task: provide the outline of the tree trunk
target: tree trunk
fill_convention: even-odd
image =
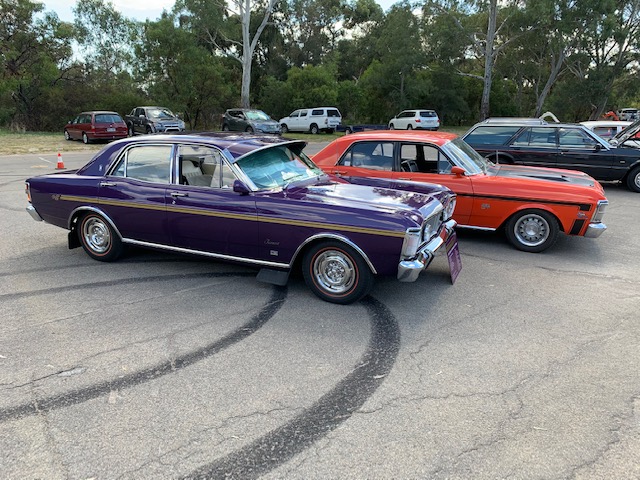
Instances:
[[[495,59],[494,44],[496,31],[497,15],[497,0],[490,0],[490,7],[487,32],[485,48],[484,86],[481,100],[480,119],[482,121],[489,117],[490,109],[490,94],[492,82],[493,68]]]
[[[250,108],[250,101],[249,97],[250,91],[253,50],[250,35],[251,0],[244,0],[244,4],[241,8],[242,36],[242,76],[241,99],[241,108]]]
[[[544,87],[541,93],[537,98],[535,116],[538,117],[542,114],[543,105],[552,87],[555,83],[559,75],[561,70],[564,63],[565,56],[565,52],[561,51],[556,60],[555,54],[552,57],[552,62],[550,74]]]

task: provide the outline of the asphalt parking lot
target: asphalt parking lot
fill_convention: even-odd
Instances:
[[[516,251],[498,234],[459,232],[463,270],[452,286],[445,255],[438,257],[416,283],[402,284],[393,279],[379,279],[370,296],[351,306],[330,305],[314,297],[301,278],[293,278],[285,289],[256,282],[254,269],[204,259],[135,249],[113,265],[92,261],[81,249],[67,250],[66,230],[32,220],[25,211],[24,178],[54,170],[57,155],[0,156],[0,477],[10,479],[308,478],[549,479],[640,479],[640,196],[614,184],[604,185],[610,204],[604,219],[609,229],[598,239],[561,237],[554,247],[541,255]],[[89,154],[65,154],[65,167],[76,168],[88,161]]]

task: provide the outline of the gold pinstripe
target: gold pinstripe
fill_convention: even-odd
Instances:
[[[270,223],[302,227],[319,228],[358,233],[401,238],[405,236],[405,231],[394,231],[318,222],[299,220],[290,220],[271,217],[258,217],[254,215],[236,214],[185,207],[172,206],[168,205],[151,205],[143,204],[121,200],[107,199],[101,199],[97,202],[95,198],[69,195],[60,195],[59,199],[64,201],[85,202],[97,203],[98,204],[161,211],[165,210],[168,212],[189,214],[232,219],[250,221],[260,221],[266,223]]]

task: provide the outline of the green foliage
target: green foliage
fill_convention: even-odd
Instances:
[[[0,124],[16,129],[60,131],[63,124],[82,110],[105,109],[127,114],[137,104],[161,104],[181,113],[193,129],[218,129],[220,113],[240,103],[243,65],[238,60],[241,18],[227,9],[225,3],[208,0],[177,0],[174,10],[153,21],[138,23],[121,15],[109,0],[84,0],[76,2],[74,23],[63,23],[36,0],[0,0]],[[470,124],[479,119],[483,86],[489,1],[453,0],[400,1],[384,13],[375,0],[281,0],[256,45],[251,76],[251,102],[277,119],[297,108],[336,105],[347,122],[385,123],[404,108],[434,108],[446,126]],[[494,62],[491,72],[490,116],[531,116],[537,109],[550,110],[566,121],[584,120],[611,109],[640,106],[640,84],[637,80],[640,51],[640,0],[508,0],[497,3],[497,28]],[[249,32],[257,32],[266,3],[253,0]]]

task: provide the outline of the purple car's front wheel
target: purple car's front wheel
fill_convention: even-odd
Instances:
[[[358,300],[368,293],[373,284],[373,275],[361,255],[351,247],[338,241],[327,241],[314,245],[303,257],[303,275],[308,286],[319,298],[333,303],[348,304]]]

